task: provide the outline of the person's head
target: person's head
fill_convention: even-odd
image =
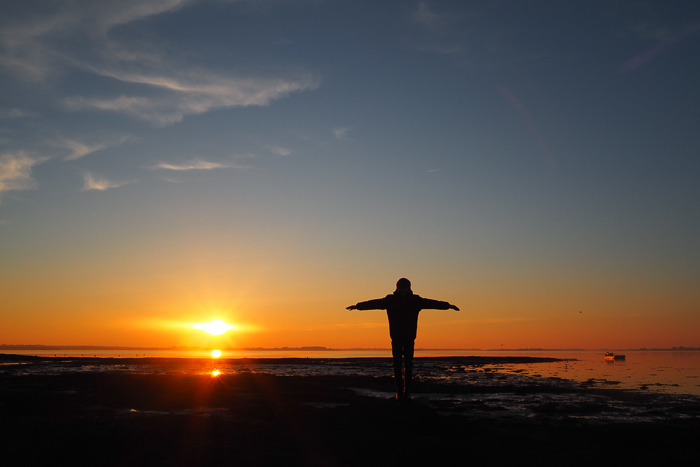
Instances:
[[[409,280],[405,278],[402,278],[397,281],[396,286],[396,292],[399,294],[403,295],[410,294],[411,292],[411,284]]]

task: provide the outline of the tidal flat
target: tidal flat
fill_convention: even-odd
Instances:
[[[449,362],[418,360],[413,400],[395,401],[389,359],[273,359],[244,359],[226,362],[186,359],[52,358],[0,355],[0,408],[7,433],[2,437],[2,452],[9,465],[35,465],[60,462],[76,465],[134,466],[295,465],[343,466],[364,465],[423,465],[436,462],[494,463],[535,461],[541,465],[560,465],[565,462],[682,462],[693,456],[700,427],[700,401],[697,397],[618,389],[554,378],[536,378],[518,373],[518,365],[537,365],[538,359],[458,358]],[[441,373],[459,372],[461,378],[437,377]],[[503,371],[483,371],[496,363]]]

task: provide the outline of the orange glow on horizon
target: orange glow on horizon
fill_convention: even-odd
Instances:
[[[384,291],[372,281],[369,287],[357,280],[341,286],[314,277],[319,286],[307,291],[298,283],[296,293],[285,286],[275,294],[248,283],[245,293],[217,289],[214,299],[203,293],[160,293],[156,298],[138,297],[138,302],[120,296],[108,307],[71,297],[53,302],[40,293],[25,303],[5,301],[6,292],[10,295],[21,287],[3,289],[3,308],[16,310],[15,314],[5,313],[0,333],[0,344],[111,345],[121,346],[206,349],[205,357],[214,349],[305,347],[315,346],[340,349],[361,348],[391,348],[386,312],[380,310],[349,312],[344,307],[360,300],[380,297]],[[415,278],[416,292],[429,298],[445,299],[460,307],[462,311],[426,310],[420,313],[415,347],[433,349],[520,349],[541,348],[626,349],[648,347],[696,346],[699,317],[686,297],[651,296],[645,302],[634,296],[585,294],[563,287],[565,293],[545,295],[530,283],[521,293],[511,296],[486,286],[482,288],[432,284]],[[655,314],[662,304],[672,310],[660,317]],[[210,324],[226,326],[213,333],[207,331]],[[36,327],[39,318],[45,325]]]

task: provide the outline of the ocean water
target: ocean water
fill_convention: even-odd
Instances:
[[[504,351],[416,350],[415,377],[429,381],[445,381],[467,385],[527,384],[545,381],[568,381],[592,387],[627,389],[671,394],[700,396],[700,351],[625,351],[626,360],[606,361],[602,351]],[[23,373],[45,373],[85,371],[174,372],[207,373],[218,372],[222,374],[249,371],[283,375],[345,375],[386,376],[391,374],[390,350],[322,351],[281,350],[277,351],[222,351],[221,358],[213,358],[210,351],[84,351],[57,350],[53,351],[14,351],[13,354],[31,355],[62,358],[41,364],[23,365]],[[562,359],[554,362],[507,363],[497,362],[471,362],[458,357],[533,357]],[[76,357],[99,359],[77,364],[71,360]],[[10,367],[0,365],[0,372],[9,371]]]

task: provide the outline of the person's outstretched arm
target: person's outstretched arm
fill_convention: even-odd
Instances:
[[[456,311],[460,311],[458,307],[448,302],[422,298],[422,302],[421,307],[423,309],[429,309],[444,310],[451,309]]]
[[[386,309],[386,301],[385,297],[380,299],[375,299],[357,303],[357,304],[349,306],[345,309],[350,310],[375,310]]]

